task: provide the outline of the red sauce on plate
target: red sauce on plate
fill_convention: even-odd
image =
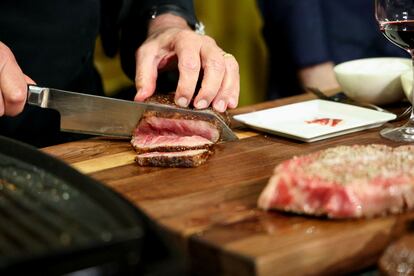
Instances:
[[[305,121],[306,123],[311,124],[317,124],[329,126],[334,127],[337,125],[341,122],[342,122],[342,119],[326,118],[320,118],[309,121]]]

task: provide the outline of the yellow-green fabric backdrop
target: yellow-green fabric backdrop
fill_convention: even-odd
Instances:
[[[250,104],[263,101],[264,97],[266,74],[266,57],[267,55],[264,44],[261,38],[261,20],[256,5],[255,0],[194,0],[196,10],[199,20],[203,22],[206,27],[206,33],[216,39],[217,43],[227,52],[232,53],[238,61],[240,66],[241,86],[241,90],[239,106]],[[106,58],[103,54],[98,41],[96,53],[96,64],[103,77],[105,91],[108,95],[112,95],[121,88],[132,83],[121,71],[118,57],[113,59]]]
[[[216,39],[217,43],[227,52],[232,53],[238,61],[240,66],[241,90],[239,106],[250,104],[262,101],[264,97],[266,73],[266,53],[264,44],[261,38],[261,29],[262,23],[257,9],[255,0],[194,0],[198,19],[206,25],[206,33]]]

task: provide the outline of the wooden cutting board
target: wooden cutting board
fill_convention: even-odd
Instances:
[[[238,141],[219,144],[209,162],[195,169],[170,168],[166,169],[138,167],[133,161],[134,153],[128,141],[100,138],[69,143],[46,148],[44,151],[60,158],[119,192],[143,210],[152,218],[157,221],[188,255],[193,271],[200,275],[305,275],[344,273],[354,271],[375,264],[376,260],[388,243],[409,229],[414,217],[413,213],[390,217],[362,220],[331,220],[292,215],[276,212],[264,212],[256,208],[256,202],[259,194],[264,187],[275,166],[280,162],[295,155],[304,154],[331,146],[356,144],[383,143],[394,146],[398,144],[380,138],[377,128],[309,144],[241,129],[237,134],[242,138]],[[304,99],[307,97],[295,97],[279,101],[270,102],[237,110],[238,113],[270,107]]]

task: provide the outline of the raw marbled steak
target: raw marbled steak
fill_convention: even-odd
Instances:
[[[371,217],[394,213],[398,213],[414,208],[414,146],[402,146],[394,148],[383,145],[355,145],[353,146],[341,146],[330,148],[306,155],[292,158],[283,162],[275,167],[273,175],[258,199],[258,206],[266,210],[273,209],[304,214],[320,216],[327,216],[331,218],[348,218]]]

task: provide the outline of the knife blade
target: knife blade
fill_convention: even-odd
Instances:
[[[185,109],[168,105],[130,101],[79,93],[44,87],[29,85],[28,90],[27,103],[44,108],[49,108],[57,110],[60,114],[61,118],[61,131],[118,137],[131,137],[134,130],[144,112],[149,111],[173,112],[190,115],[196,115],[211,120],[216,121],[221,130],[221,139],[224,141],[233,141],[239,139],[227,125],[217,114],[200,110]]]

